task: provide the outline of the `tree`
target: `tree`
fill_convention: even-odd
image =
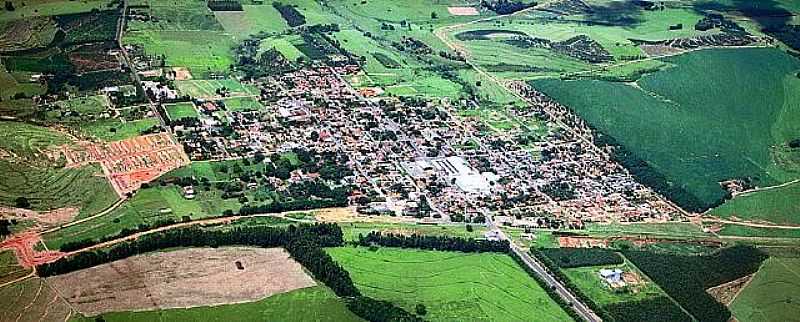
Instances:
[[[422,316],[426,315],[427,314],[427,310],[424,304],[420,303],[416,305],[415,310],[416,314]]]
[[[431,19],[437,19],[438,17],[439,16],[435,13],[437,12],[431,12]]]
[[[19,197],[15,199],[15,206],[18,208],[22,208],[29,209],[31,206],[27,198],[25,197]]]
[[[13,11],[16,9],[11,1],[6,1],[5,4],[5,9],[8,11]]]

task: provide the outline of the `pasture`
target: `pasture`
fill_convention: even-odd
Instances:
[[[236,321],[250,322],[271,321],[297,321],[301,322],[332,321],[350,322],[363,321],[348,310],[344,302],[340,299],[329,289],[323,286],[314,286],[274,295],[262,300],[251,302],[192,308],[134,312],[114,312],[101,315],[104,320],[110,322],[131,322],[170,321],[230,321],[234,316]],[[70,322],[93,322],[95,318],[75,317]]]
[[[264,107],[259,101],[251,97],[238,97],[236,98],[232,98],[226,99],[222,101],[226,109],[230,111],[255,111],[262,110]]]
[[[263,52],[273,48],[282,54],[288,61],[295,61],[299,58],[306,57],[296,46],[301,46],[305,43],[301,36],[295,35],[291,35],[285,36],[267,38],[262,41],[258,50],[263,53]]]
[[[316,282],[304,272],[302,266],[290,258],[288,253],[280,248],[260,248],[226,247],[222,248],[193,248],[140,255],[65,274],[47,278],[47,283],[64,295],[65,299],[82,314],[92,316],[109,312],[198,307],[259,300],[269,296],[301,288],[315,286]],[[237,268],[237,262],[241,263],[242,269]]]
[[[49,16],[87,12],[94,9],[103,10],[108,9],[110,4],[114,2],[113,0],[86,0],[76,1],[54,0],[13,0],[9,1],[14,5],[15,10],[11,11],[7,10],[0,10],[0,21],[4,21],[44,16]]]
[[[222,32],[198,30],[200,31],[135,31],[126,33],[122,43],[126,45],[141,45],[147,55],[164,55],[167,66],[174,67],[187,67],[196,78],[203,78],[210,74],[226,73],[234,60],[231,52],[234,42],[230,36]]]
[[[487,320],[510,321],[565,321],[571,319],[524,270],[507,255],[491,253],[469,253],[426,251],[392,248],[379,248],[374,251],[364,248],[341,247],[328,249],[329,254],[348,271],[356,286],[366,295],[381,300],[387,300],[413,313],[416,304],[424,304],[427,309],[426,321],[449,321],[453,320],[472,321]]]
[[[144,11],[154,18],[148,21],[141,21],[137,19],[132,20],[128,23],[130,31],[158,31],[162,30],[169,31],[223,31],[223,27],[217,20],[214,15],[208,7],[205,1],[185,0],[173,0],[169,1],[153,0],[141,0],[139,4],[133,3],[129,5],[146,5],[150,9],[134,9],[137,11]]]
[[[734,178],[753,178],[758,186],[776,184],[797,176],[798,164],[774,157],[772,146],[785,146],[790,130],[799,125],[790,122],[799,118],[795,105],[799,102],[793,98],[800,89],[800,81],[793,76],[800,67],[800,62],[776,49],[763,48],[759,49],[727,49],[698,51],[663,60],[676,66],[644,77],[634,84],[588,81],[539,80],[531,82],[534,87],[568,106],[597,129],[607,134],[666,177],[670,184],[684,189],[697,200],[700,208],[707,208],[721,201],[726,194],[717,182]],[[770,61],[768,67],[757,62]]]
[[[738,321],[744,322],[791,321],[800,315],[800,309],[796,302],[800,295],[800,273],[797,269],[800,265],[800,259],[794,258],[771,257],[765,261],[757,273],[731,304],[730,308]]]
[[[193,219],[215,216],[220,216],[226,210],[238,211],[241,205],[236,199],[222,199],[220,191],[197,191],[195,199],[189,200],[184,198],[179,188],[174,186],[156,187],[140,189],[132,197],[118,208],[97,219],[65,228],[43,237],[48,247],[53,249],[60,248],[63,243],[93,239],[97,240],[103,237],[117,235],[124,230],[131,230],[143,225],[152,225],[167,220],[182,221],[184,216]]]
[[[92,95],[94,96],[78,97],[54,103],[62,110],[73,111],[82,114],[98,115],[106,111],[110,105],[107,96],[103,95]]]
[[[243,5],[243,11],[218,11],[213,13],[223,27],[225,31],[233,35],[239,40],[244,39],[250,35],[265,32],[277,33],[283,31],[289,27],[279,13],[270,3],[260,5]]]
[[[720,206],[709,211],[708,214],[724,218],[744,220],[767,221],[778,224],[800,225],[800,202],[797,201],[800,196],[800,182],[786,186],[737,196]]]

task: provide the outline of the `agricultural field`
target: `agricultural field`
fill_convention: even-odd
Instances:
[[[154,17],[148,21],[133,20],[129,22],[129,27],[130,31],[211,31],[223,31],[223,27],[217,20],[204,1],[184,0],[161,1],[157,0],[143,0],[137,5],[147,6],[147,9],[137,8],[133,11],[146,13]]]
[[[738,295],[730,305],[731,310],[738,321],[745,322],[778,321],[789,321],[800,315],[800,309],[794,302],[800,295],[800,273],[797,269],[800,265],[800,259],[796,258],[772,257],[765,261],[759,270],[752,279]]]
[[[77,1],[55,0],[11,0],[7,1],[13,4],[15,10],[11,11],[7,10],[0,10],[0,21],[5,21],[12,20],[35,17],[61,15],[88,12],[94,9],[101,10],[105,10],[114,6],[114,0],[85,0]]]
[[[34,277],[25,280],[21,282],[5,286],[0,288],[0,308],[0,321],[64,321],[70,316],[72,311],[68,304],[63,300],[59,294],[42,279]]]
[[[709,211],[708,214],[724,218],[755,221],[766,221],[778,224],[783,224],[796,225],[800,224],[800,204],[797,200],[800,195],[800,181],[783,187],[736,196],[736,197],[720,206]]]
[[[79,129],[83,135],[104,141],[116,141],[130,138],[141,135],[143,131],[159,125],[159,121],[154,116],[140,119],[128,121],[123,121],[119,119],[102,119],[90,122],[84,123]]]
[[[596,81],[576,81],[542,80],[532,82],[533,86],[567,105],[599,130],[611,136],[618,142],[689,194],[677,203],[692,209],[704,209],[722,201],[726,194],[717,182],[736,178],[752,178],[760,187],[787,181],[795,177],[800,166],[794,159],[793,152],[775,151],[787,143],[800,115],[795,110],[795,93],[800,92],[800,80],[794,75],[800,67],[800,62],[776,49],[749,49],[727,50],[720,49],[699,51],[663,60],[676,67],[642,77],[638,82],[631,84]],[[754,62],[771,61],[767,68]]]
[[[193,248],[140,255],[74,272],[47,278],[47,283],[66,297],[65,298],[79,313],[90,316],[111,312],[177,308],[185,308],[260,300],[269,296],[316,285],[315,281],[303,271],[302,266],[290,258],[288,253],[279,248],[260,248],[226,247],[222,248]]]
[[[0,122],[0,151],[4,151],[0,158],[0,170],[6,178],[0,182],[0,203],[7,206],[15,206],[20,197],[24,197],[32,210],[50,210],[66,207],[79,207],[81,214],[93,213],[104,209],[117,200],[116,194],[102,175],[99,167],[94,165],[65,169],[59,160],[50,159],[47,155],[48,151],[52,152],[54,148],[70,142],[66,135],[41,127],[12,122]]]
[[[182,118],[193,117],[198,117],[199,114],[193,103],[189,102],[179,102],[181,103],[169,104],[165,105],[165,109],[170,120],[177,120]]]
[[[533,319],[540,321],[563,321],[570,320],[569,316],[551,299],[543,289],[520,268],[508,255],[489,253],[465,253],[426,251],[386,248],[379,248],[373,251],[366,248],[341,247],[328,249],[329,254],[348,271],[356,286],[366,295],[377,299],[390,301],[412,312],[417,304],[424,304],[427,310],[426,320],[441,321],[457,319],[474,321],[481,320],[526,321]]]
[[[164,55],[167,66],[176,67],[187,67],[195,77],[202,78],[206,75],[217,73],[226,73],[233,61],[231,50],[234,44],[233,39],[227,34],[217,31],[136,31],[126,33],[122,43],[126,45],[135,45],[142,46],[146,54],[159,56]]]
[[[23,277],[31,273],[31,269],[28,269],[21,266],[18,263],[14,253],[12,250],[5,250],[0,252],[0,285],[4,285],[8,283]]]
[[[165,321],[196,321],[200,320],[213,321],[224,321],[236,317],[237,321],[251,322],[262,321],[295,321],[310,322],[328,320],[347,322],[363,321],[348,310],[342,300],[336,297],[331,290],[323,286],[314,286],[271,296],[265,299],[253,302],[194,308],[135,312],[114,312],[101,315],[104,320],[110,322],[147,322],[161,319]],[[95,318],[75,317],[69,322],[93,322]]]
[[[301,36],[295,35],[291,35],[287,36],[280,36],[263,39],[260,45],[260,51],[263,52],[274,48],[284,56],[288,61],[297,61],[297,59],[307,57],[295,46],[299,45],[302,46],[304,42]]]
[[[281,32],[289,27],[276,9],[269,2],[262,5],[243,5],[243,11],[218,11],[213,13],[223,27],[225,31],[233,35],[238,39],[245,39],[250,35],[265,32],[277,33]]]

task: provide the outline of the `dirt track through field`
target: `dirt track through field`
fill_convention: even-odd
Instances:
[[[107,312],[205,306],[254,301],[279,293],[316,285],[312,278],[303,272],[301,265],[291,259],[283,249],[277,248],[269,249],[236,247],[232,248],[206,248],[184,249],[170,252],[142,255],[50,278],[46,281],[81,313],[91,316]],[[243,269],[237,269],[236,261],[241,262]]]

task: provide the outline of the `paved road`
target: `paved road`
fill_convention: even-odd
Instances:
[[[571,304],[571,308],[586,321],[593,322],[601,322],[602,320],[590,309],[573,294],[551,274],[547,271],[543,265],[526,251],[515,245],[511,239],[494,223],[490,216],[487,216],[488,225],[490,229],[498,231],[502,240],[508,240],[512,251],[523,260],[524,263],[530,268],[551,287],[555,286],[556,293],[565,301]]]

